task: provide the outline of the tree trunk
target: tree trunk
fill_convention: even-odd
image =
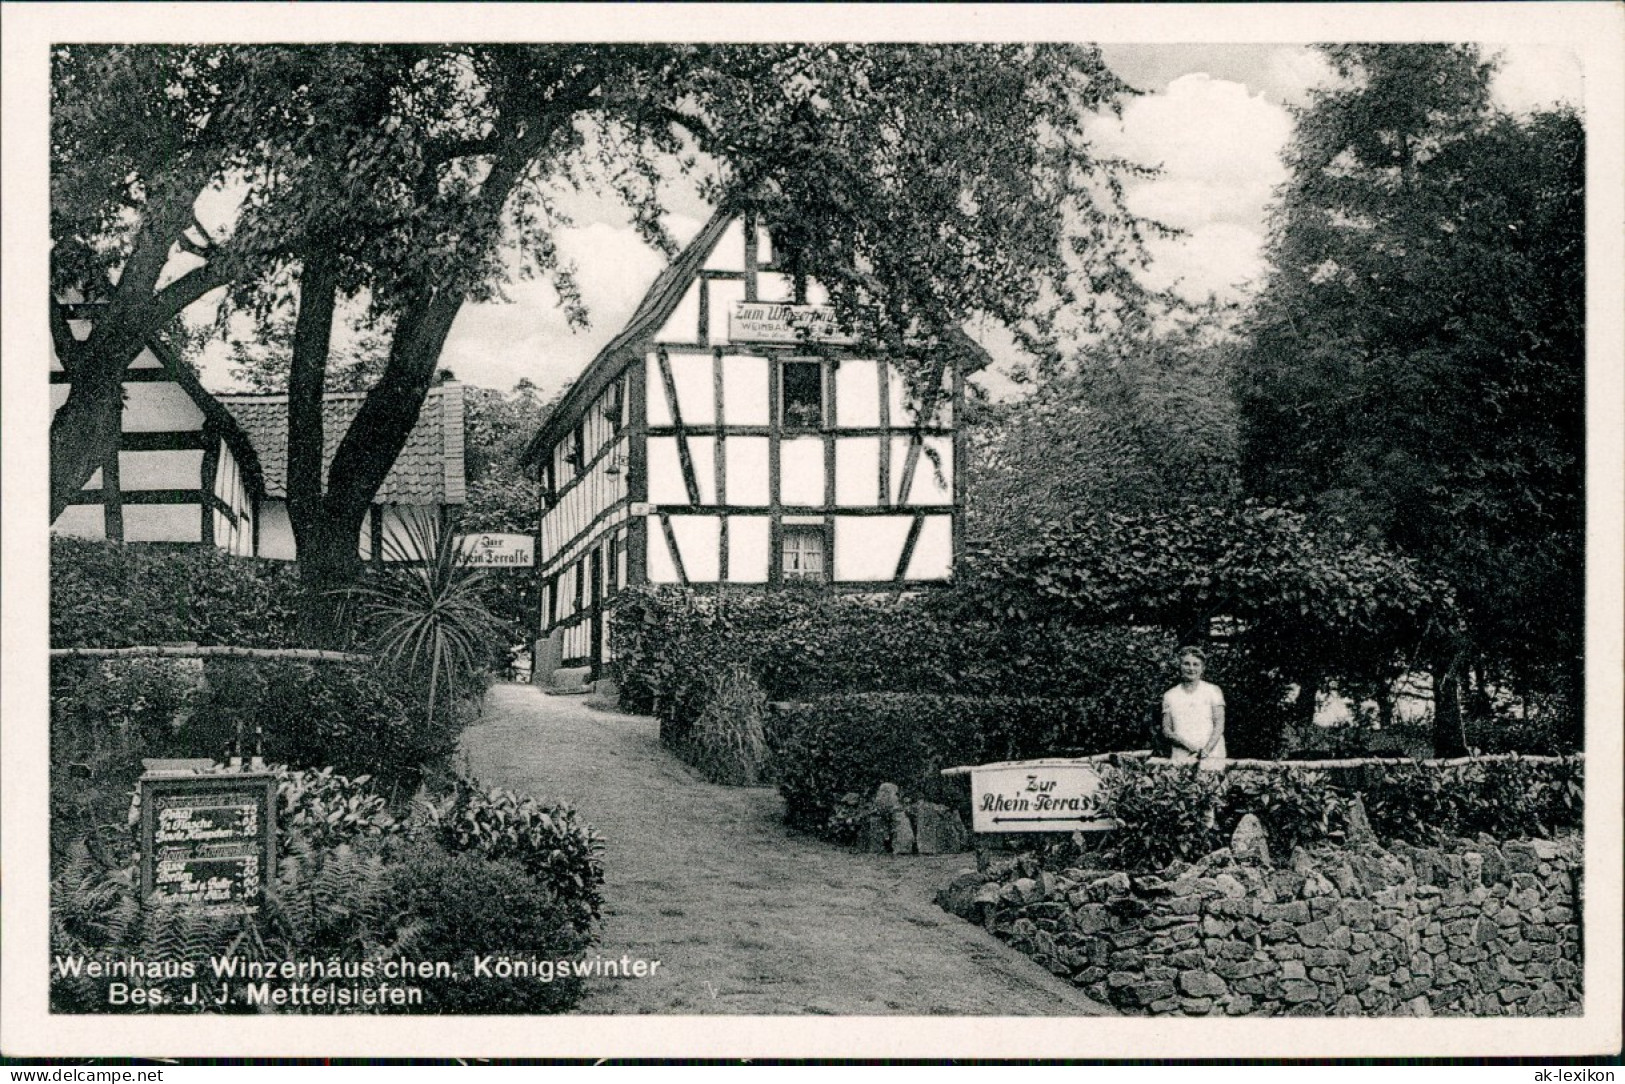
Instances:
[[[1458,671],[1460,660],[1459,655],[1436,665],[1433,671],[1434,696],[1433,735],[1434,756],[1441,758],[1463,756],[1467,751],[1463,729],[1459,677]]]
[[[121,429],[123,382],[82,380],[72,384],[66,401],[53,418],[50,431],[50,518],[53,523],[78,495],[95,471],[101,468],[118,449]]]
[[[1291,726],[1300,737],[1309,737],[1315,734],[1314,721],[1318,707],[1318,695],[1326,675],[1320,667],[1308,668],[1298,674],[1299,692],[1291,713]]]
[[[323,515],[303,525],[297,533],[297,561],[306,596],[301,617],[302,632],[312,646],[344,646],[347,642],[350,609],[342,592],[358,581],[363,564],[358,547],[362,516],[357,515],[347,521]]]

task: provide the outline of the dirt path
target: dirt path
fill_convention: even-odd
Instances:
[[[659,746],[653,720],[593,710],[579,698],[547,696],[528,686],[505,685],[492,689],[486,718],[463,738],[470,768],[481,780],[574,805],[606,840],[606,916],[598,953],[661,962],[647,979],[591,979],[581,1013],[701,1013],[882,1015],[1098,1015],[1109,1011],[990,936],[934,906],[933,892],[971,862],[968,855],[908,858],[858,854],[787,832],[775,789],[712,786]]]

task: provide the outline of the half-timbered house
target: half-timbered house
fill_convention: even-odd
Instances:
[[[245,557],[257,552],[264,485],[257,451],[242,428],[167,346],[155,341],[148,344],[124,372],[120,439],[117,447],[51,527],[62,534],[119,541],[211,545]],[[50,375],[53,414],[66,401],[72,381],[53,351]],[[89,334],[90,322],[77,313],[68,327],[80,339]]]
[[[425,516],[434,523],[466,501],[463,385],[449,381],[430,389],[406,442],[374,498],[358,538],[358,551],[365,560],[386,560],[396,548],[385,544],[392,535],[398,540],[410,539],[410,531],[402,527],[403,518]],[[264,487],[257,554],[270,559],[293,560],[297,554],[287,507],[288,400],[284,395],[219,395],[219,401],[249,435],[263,467]],[[360,409],[366,393],[332,392],[323,397],[323,478],[347,429]]]
[[[865,592],[914,589],[950,578],[961,543],[962,482],[956,416],[964,388],[959,366],[941,364],[942,396],[921,412],[912,404],[901,372],[838,331],[818,286],[776,264],[770,236],[748,216],[717,213],[654,283],[630,320],[579,377],[527,447],[525,459],[542,480],[538,559],[545,652],[565,666],[591,666],[594,676],[608,656],[606,605],[625,585],[645,583],[765,591],[794,583]]]

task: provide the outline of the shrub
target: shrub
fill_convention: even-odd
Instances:
[[[305,591],[292,564],[232,556],[212,547],[163,548],[52,536],[50,640],[53,646],[124,646],[181,642],[270,647],[299,645],[299,613]]]
[[[198,674],[183,661],[163,659],[106,660],[58,658],[51,662],[50,767],[52,783],[52,844],[59,853],[72,841],[92,834],[92,846],[122,850],[129,844],[124,830],[129,791],[140,774],[142,757],[173,755],[175,726],[193,710],[198,700]]]
[[[1403,765],[1366,770],[1361,781],[1366,806],[1374,830],[1380,836],[1425,845],[1446,837],[1486,834],[1498,839],[1527,837],[1548,838],[1562,830],[1581,828],[1584,819],[1583,761],[1577,757],[1540,765],[1521,760],[1472,762],[1445,766]]]
[[[578,957],[588,940],[571,921],[575,908],[554,896],[518,862],[493,859],[476,853],[448,854],[436,848],[425,848],[393,871],[391,892],[398,905],[414,919],[413,949],[419,959],[451,962],[459,978],[424,984],[428,1010],[442,1013],[554,1014],[568,1009],[580,998],[581,982],[564,968],[548,982],[536,977],[496,978],[475,976],[473,962],[474,955],[550,962],[554,966]]]
[[[1071,700],[1092,731],[1080,737],[1063,732],[1048,735],[1050,755],[1076,751],[1085,745],[1100,746],[1103,727],[1116,733],[1103,744],[1111,749],[1145,746],[1152,708],[1170,681],[1167,662],[1175,645],[1166,634],[1153,630],[1080,626],[1061,621],[1031,622],[992,620],[970,614],[954,592],[931,592],[916,598],[868,599],[797,591],[718,599],[670,589],[635,589],[619,596],[611,627],[622,706],[660,716],[663,737],[682,749],[730,669],[748,669],[768,701],[796,701],[831,695],[876,692],[1002,697],[1019,688],[1032,698]]]
[[[869,798],[881,782],[897,783],[906,800],[921,799],[949,804],[963,803],[963,782],[940,777],[941,768],[1051,754],[1060,749],[1085,754],[1120,749],[1139,740],[1138,730],[1111,723],[1097,725],[1076,702],[1033,698],[952,696],[908,694],[859,694],[829,697],[781,708],[771,719],[767,734],[790,826],[844,841],[851,837],[848,818],[837,815],[845,794]]]
[[[1190,860],[1209,853],[1225,842],[1218,823],[1225,780],[1220,773],[1199,769],[1194,763],[1188,766],[1151,767],[1137,761],[1126,761],[1122,766],[1106,772],[1109,807],[1121,826],[1109,834],[1103,850],[1111,863],[1130,869],[1159,869],[1175,859]]]
[[[363,639],[395,668],[412,676],[424,692],[424,704],[431,722],[438,706],[447,715],[454,715],[460,698],[482,696],[486,688],[480,677],[507,643],[506,634],[486,605],[482,594],[487,573],[461,564],[455,524],[442,524],[432,515],[419,508],[401,518],[385,537],[383,547],[386,559],[397,563],[384,574],[350,589],[348,598],[356,604]]]
[[[699,767],[708,780],[720,784],[754,786],[760,783],[767,771],[768,751],[763,729],[766,701],[760,688],[745,668],[735,665],[713,677],[704,707],[690,734],[689,761]]]
[[[453,853],[473,852],[489,860],[514,862],[542,885],[576,930],[585,934],[601,911],[603,870],[601,840],[569,807],[546,803],[499,788],[485,788],[475,780],[460,779],[448,799],[423,809],[441,845]]]
[[[374,776],[387,788],[414,788],[424,763],[454,752],[460,723],[444,714],[431,718],[409,682],[397,671],[381,663],[312,663],[303,661],[211,659],[207,666],[210,694],[178,737],[189,755],[219,757],[235,743],[240,727],[249,740],[257,727],[266,759],[296,768],[331,767],[339,773]]]
[[[1217,818],[1222,841],[1226,843],[1243,816],[1253,813],[1265,827],[1274,852],[1285,855],[1295,848],[1328,839],[1342,838],[1346,825],[1347,793],[1338,790],[1327,773],[1308,769],[1294,769],[1282,771],[1226,771]]]
[[[331,768],[301,770],[278,767],[275,771],[277,782],[277,803],[276,826],[280,834],[299,834],[316,847],[329,847],[398,834],[405,828],[388,810],[386,800],[373,789],[371,777],[364,775],[349,777],[337,774]]]
[[[1484,834],[1496,839],[1545,838],[1581,828],[1583,819],[1583,760],[1572,758],[1557,762],[1477,761],[1465,764],[1386,764],[1350,769],[1199,770],[1193,765],[1148,765],[1131,759],[1105,769],[1114,815],[1122,824],[1104,843],[1104,856],[1126,869],[1158,869],[1174,859],[1191,860],[1226,844],[1237,823],[1248,813],[1256,814],[1267,831],[1273,855],[1280,860],[1296,847],[1345,838],[1350,801],[1359,794],[1378,841],[1433,845],[1449,838]]]

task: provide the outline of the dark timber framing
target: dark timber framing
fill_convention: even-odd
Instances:
[[[732,299],[761,301],[764,271],[786,275],[794,288],[793,303],[806,303],[807,278],[793,262],[764,258],[755,216],[723,208],[655,281],[624,329],[598,355],[532,438],[522,458],[544,481],[550,479],[558,446],[612,393],[618,397],[624,424],[549,492],[539,514],[546,517],[601,467],[605,455],[624,455],[624,495],[612,490],[570,513],[579,526],[562,539],[562,519],[548,520],[548,557],[537,564],[545,595],[543,631],[572,629],[562,659],[567,666],[600,662],[606,595],[649,581],[649,546],[664,545],[671,557],[670,573],[680,586],[699,588],[689,564],[702,559],[708,575],[713,552],[686,555],[678,546],[682,516],[713,541],[717,591],[758,592],[783,588],[785,534],[790,530],[812,530],[823,540],[822,587],[838,594],[931,589],[939,584],[907,580],[931,518],[948,518],[955,561],[961,556],[965,466],[962,423],[963,375],[956,364],[951,375],[952,420],[943,424],[930,402],[917,412],[896,410],[893,399],[903,375],[880,357],[846,347],[766,342],[725,342],[720,330]],[[896,566],[870,570],[879,580],[836,582],[835,525],[843,520],[869,517],[908,520]],[[862,426],[845,426],[837,415],[836,378],[847,358],[877,361],[872,386],[878,402]],[[784,408],[785,366],[798,361],[818,365],[820,415],[815,424],[788,424]],[[798,495],[812,504],[787,503],[784,487],[785,439],[817,439],[823,485],[797,485]],[[747,436],[766,443],[765,503],[736,504],[751,487],[730,476],[729,454]],[[734,357],[765,358],[767,413],[740,424],[756,404],[736,401],[726,378]],[[917,489],[938,494],[939,486],[915,487],[921,457],[940,459],[928,440],[951,442],[940,458],[953,457],[952,493],[940,493],[941,504],[913,505]],[[765,581],[737,582],[733,575],[760,576],[760,564],[736,570],[744,528],[730,522],[735,516],[767,521]],[[651,502],[649,439],[663,438],[682,482]],[[742,228],[743,270],[704,266],[735,220]],[[838,442],[856,438],[877,450],[874,478],[838,481],[837,465],[869,460],[868,448],[841,448]],[[570,602],[558,598],[564,569],[573,569],[580,601],[575,613],[562,616]],[[698,393],[701,402],[687,401],[688,415],[703,411],[707,370],[713,416],[700,423],[685,414],[678,394]],[[658,337],[680,307],[686,315],[673,343]],[[710,441],[714,457],[702,480],[696,440]],[[668,409],[658,425],[650,421],[651,396],[662,396]],[[945,361],[936,369],[938,387],[949,374]],[[581,625],[590,624],[593,641],[581,640]],[[701,517],[717,520],[714,530],[698,522]],[[759,477],[762,464],[753,462],[748,469]],[[943,526],[932,522],[934,540]],[[946,556],[934,548],[933,563]]]
[[[219,460],[220,441],[217,430],[213,423],[206,420],[202,432],[204,444],[200,475],[200,489],[207,492],[218,493],[216,486]],[[215,544],[214,516],[211,508],[204,506],[200,508],[200,536],[203,543],[211,546]],[[236,524],[236,518],[232,515],[231,520]]]
[[[100,506],[103,511],[103,538],[119,542],[125,541],[124,507],[128,505],[198,505],[198,540],[174,540],[175,544],[216,545],[215,511],[238,527],[244,519],[218,491],[222,447],[228,450],[237,467],[236,480],[247,501],[246,514],[252,526],[252,551],[258,554],[260,525],[259,507],[265,491],[260,463],[245,432],[227,410],[211,395],[171,349],[159,340],[149,340],[144,348],[158,364],[130,365],[120,376],[124,384],[173,383],[203,415],[196,428],[164,430],[124,430],[124,412],[131,409],[127,403],[120,414],[120,433],[114,447],[101,463],[101,483],[96,489],[85,488],[69,503],[74,506]],[[172,486],[137,490],[125,489],[121,475],[120,453],[202,452],[196,478],[177,472]],[[66,370],[51,370],[50,384],[71,384],[71,376]]]

